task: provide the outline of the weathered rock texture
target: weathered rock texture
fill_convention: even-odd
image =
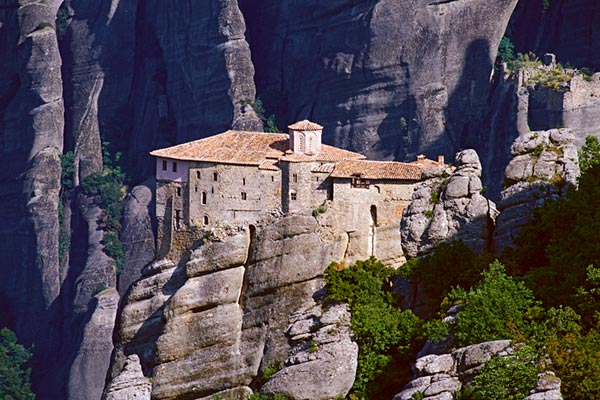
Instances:
[[[118,376],[113,379],[107,389],[103,400],[150,400],[152,383],[143,375],[138,355],[134,355],[127,357],[123,369]]]
[[[152,174],[154,165],[147,157],[138,157],[154,149],[219,133],[231,128],[251,130],[262,130],[262,125],[251,108],[241,103],[246,100],[255,100],[255,89],[253,80],[254,70],[250,56],[250,50],[244,35],[246,26],[236,0],[216,0],[197,2],[192,0],[173,1],[152,0],[138,3],[135,24],[137,37],[135,78],[131,87],[124,88],[129,94],[129,107],[134,116],[130,123],[128,150],[137,156],[137,165],[143,166],[145,176]]]
[[[261,389],[261,392],[273,394],[278,393],[292,399],[326,400],[338,397],[345,397],[353,385],[357,368],[358,346],[351,340],[350,323],[350,314],[345,305],[336,305],[326,311],[316,304],[307,311],[302,311],[293,315],[286,331],[292,345],[292,349],[281,370],[271,377]]]
[[[110,358],[113,346],[112,339],[112,334],[116,317],[119,300],[119,295],[115,289],[109,288],[96,295],[93,310],[89,319],[84,328],[82,341],[71,369],[68,384],[67,399],[79,400],[100,399],[107,372],[110,365]]]
[[[422,152],[432,157],[442,154],[450,156],[476,137],[469,137],[472,127],[481,123],[487,100],[490,76],[498,45],[517,1],[513,0],[476,1],[368,0],[303,1],[271,0],[260,2],[240,0],[240,5],[246,18],[256,75],[257,89],[268,110],[275,113],[283,123],[308,118],[325,126],[324,141],[380,158],[402,158],[407,154]]]
[[[509,340],[499,340],[472,345],[457,349],[451,353],[438,355],[431,354],[418,358],[413,368],[414,372],[414,379],[405,386],[402,391],[395,396],[393,400],[412,400],[414,395],[419,392],[424,395],[423,400],[452,400],[456,398],[456,394],[476,375],[485,362],[496,356],[508,356],[515,353]],[[538,375],[538,382],[527,400],[558,400],[562,399],[560,391],[560,379],[556,378],[552,372],[546,372]]]
[[[125,199],[123,206],[122,229],[120,237],[125,253],[125,260],[123,269],[118,278],[118,288],[121,295],[123,296],[132,283],[140,278],[142,269],[155,259],[155,245],[154,226],[152,222],[152,218],[154,206],[154,180],[150,180],[141,185],[134,187]]]
[[[53,28],[54,14],[49,6],[41,2],[4,1],[0,14],[0,155],[3,167],[0,173],[0,215],[3,224],[0,232],[0,251],[3,261],[0,267],[3,278],[0,283],[0,294],[7,314],[0,323],[7,323],[16,328],[22,340],[30,344],[37,332],[46,329],[45,313],[59,294],[60,282],[58,251],[58,198],[60,186],[60,155],[62,151],[63,117],[64,109],[62,97],[61,61],[55,32]]]
[[[497,252],[512,245],[521,228],[531,217],[533,209],[542,205],[549,199],[553,199],[564,194],[568,186],[576,184],[579,175],[578,156],[572,131],[568,129],[555,129],[546,131],[529,132],[518,137],[514,143],[511,152],[513,156],[505,171],[505,188],[502,192],[498,207],[500,213],[496,221],[496,228],[494,232],[494,240]]]
[[[293,216],[281,219],[270,225],[235,234],[204,245],[192,253],[190,260],[179,265],[165,259],[156,262],[143,269],[143,277],[132,286],[121,315],[112,376],[116,376],[121,369],[127,355],[138,354],[145,376],[153,376],[152,399],[201,398],[231,390],[227,396],[247,390],[259,373],[259,369],[287,359],[291,348],[290,339],[285,333],[292,314],[315,306],[313,296],[323,287],[322,274],[329,262],[343,260],[347,245],[347,234],[320,233],[315,217]],[[319,338],[323,348],[315,365],[337,365],[335,377],[342,392],[351,382],[353,359],[356,349],[342,333],[337,343],[329,342],[326,330]],[[312,376],[298,360],[298,365],[289,369],[298,379],[318,380],[323,374],[322,370],[312,369]],[[323,315],[320,324],[324,327],[336,318],[343,319],[346,313],[333,311]],[[343,367],[334,362],[333,350],[354,351],[339,358],[347,361]]]
[[[402,217],[401,224],[402,245],[406,255],[412,257],[420,256],[432,251],[441,242],[461,240],[475,252],[481,253],[489,249],[491,245],[490,238],[496,213],[494,203],[482,196],[483,188],[481,181],[481,165],[475,150],[465,150],[457,153],[455,161],[456,171],[442,167],[423,172],[425,177],[430,177],[416,189],[411,203]]]

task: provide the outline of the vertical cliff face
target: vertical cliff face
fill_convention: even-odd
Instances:
[[[402,158],[411,153],[424,152],[430,156],[440,154],[450,156],[466,142],[477,142],[477,138],[469,136],[483,117],[488,93],[490,73],[498,44],[517,0],[432,2],[419,0],[403,1],[358,1],[338,0],[325,3],[313,1],[266,1],[259,3],[241,0],[240,4],[247,21],[259,95],[264,99],[268,110],[274,112],[284,123],[303,118],[310,118],[325,126],[324,141],[380,158]]]
[[[0,233],[0,253],[4,257],[0,268],[3,278],[0,284],[0,294],[9,305],[4,306],[7,322],[16,326],[26,341],[31,342],[39,329],[45,329],[46,313],[60,292],[60,278],[58,251],[58,197],[60,186],[60,163],[59,156],[62,152],[63,114],[61,63],[55,31],[52,27],[54,16],[53,8],[43,3],[20,3],[6,1],[0,13],[0,156],[4,164],[0,174],[0,218],[2,222]]]
[[[145,375],[152,378],[152,399],[209,398],[222,395],[226,398],[237,398],[234,394],[246,393],[260,385],[260,370],[285,361],[287,367],[270,387],[292,386],[319,395],[311,398],[329,398],[346,394],[353,382],[356,368],[357,346],[351,342],[348,328],[349,316],[346,310],[322,311],[314,302],[322,295],[323,271],[330,262],[343,260],[347,251],[348,239],[345,233],[320,226],[314,217],[297,215],[283,218],[271,224],[235,234],[201,246],[192,253],[189,261],[177,264],[165,259],[153,263],[144,269],[143,277],[134,284],[128,294],[119,322],[115,356],[111,375],[119,381],[118,376],[129,355],[138,354]],[[313,341],[319,344],[319,349],[308,350]],[[287,358],[293,347],[295,356]],[[109,393],[114,384],[108,386]]]
[[[75,189],[61,188],[61,153],[75,151],[75,186],[91,173],[102,171],[102,141],[110,141],[112,150],[124,151],[132,168],[128,171],[135,182],[154,174],[147,151],[159,146],[204,136],[231,128],[258,129],[263,126],[253,113],[240,105],[242,100],[254,100],[253,70],[244,34],[245,25],[235,1],[151,3],[134,0],[87,2],[75,0],[30,2],[6,0],[0,2],[0,150],[3,168],[0,172],[0,216],[2,223],[0,246],[2,280],[0,284],[0,325],[10,325],[27,345],[35,343],[33,382],[40,399],[97,398],[105,379],[105,369],[91,370],[107,362],[112,350],[111,337],[118,297],[96,297],[100,290],[117,286],[114,262],[102,250],[101,210]],[[139,276],[141,268],[155,256],[150,212],[151,194],[139,187],[127,202],[122,223],[127,266],[122,281],[122,293]],[[72,231],[69,253],[59,261],[59,207],[65,212],[62,230]]]
[[[184,1],[157,1],[140,2],[135,29],[137,40],[135,67],[135,78],[129,99],[134,115],[128,150],[135,154],[146,153],[153,149],[212,135],[231,128],[262,131],[262,124],[250,107],[244,106],[243,101],[255,99],[254,70],[250,57],[250,50],[245,39],[245,23],[235,0],[217,0],[206,2]],[[139,163],[146,167],[145,172],[149,174],[153,165]]]
[[[600,68],[600,4],[594,0],[553,0],[546,2],[542,0],[529,0],[519,2],[512,19],[507,33],[514,41],[518,51],[525,53],[531,51],[540,54],[548,52],[555,53],[560,62],[573,64],[579,67],[585,67]]]

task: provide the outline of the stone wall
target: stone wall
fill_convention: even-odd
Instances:
[[[313,169],[321,165],[321,163],[313,162],[294,163],[286,162],[281,162],[282,176],[282,206],[284,213],[291,213],[300,212],[317,207],[325,202],[328,198],[331,182],[326,173],[311,173]],[[296,193],[296,199],[292,200],[292,193]]]
[[[262,170],[255,166],[248,166],[208,163],[197,163],[190,168],[189,205],[189,220],[192,225],[197,224],[207,227],[212,227],[220,225],[230,225],[253,224],[272,215],[280,215],[281,171]],[[208,224],[203,223],[206,216],[208,220]],[[203,196],[206,196],[205,203],[203,201]]]

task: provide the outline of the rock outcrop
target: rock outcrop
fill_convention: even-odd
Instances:
[[[3,301],[6,315],[1,322],[15,328],[21,340],[31,344],[38,332],[46,329],[46,312],[60,292],[60,278],[58,250],[58,210],[60,183],[60,157],[63,145],[63,117],[64,109],[62,95],[61,62],[56,35],[53,25],[54,15],[50,6],[40,2],[4,1],[0,10],[0,103],[0,157],[3,167],[0,173],[0,216],[2,222],[0,237],[0,252],[3,260],[0,270],[4,278],[0,284],[0,297],[6,297]]]
[[[482,195],[483,189],[481,181],[481,166],[477,153],[473,150],[464,150],[456,154],[456,170],[442,167],[423,172],[428,179],[415,189],[412,202],[406,210],[401,221],[402,246],[406,255],[412,257],[424,255],[433,250],[438,243],[461,240],[475,252],[481,253],[489,249],[491,245],[490,238],[494,219],[496,215],[495,204]]]
[[[497,251],[502,251],[505,247],[513,245],[513,241],[520,231],[520,229],[531,217],[533,209],[544,204],[546,200],[556,198],[564,194],[567,188],[572,185],[576,185],[579,174],[578,157],[572,130],[567,129],[555,129],[546,131],[529,132],[518,137],[513,144],[511,151],[513,158],[505,169],[505,188],[502,192],[498,207],[500,213],[496,221],[496,228],[494,234],[494,240]]]
[[[203,245],[192,253],[189,260],[178,265],[166,259],[157,261],[144,268],[141,279],[131,287],[120,318],[116,351],[111,374],[115,378],[121,370],[128,354],[138,354],[145,375],[153,378],[152,399],[202,398],[214,395],[232,396],[237,393],[246,393],[261,369],[287,359],[292,348],[286,330],[294,313],[315,306],[313,296],[323,287],[322,274],[328,264],[343,259],[347,245],[347,235],[320,232],[315,217],[298,215],[282,218],[269,225],[230,235]],[[349,389],[356,348],[342,333],[335,342],[327,341],[334,336],[328,330],[333,321],[344,319],[345,312],[333,310],[322,315],[320,324],[325,331],[314,341],[320,341],[323,350],[316,361],[294,365],[282,376],[318,380],[324,371],[305,367],[312,365],[337,365],[335,378],[341,391]],[[338,356],[345,361],[345,365],[335,364],[333,350],[351,353]]]
[[[267,108],[281,119],[282,124],[308,118],[325,126],[324,141],[380,159],[404,158],[406,154],[416,155],[422,152],[433,158],[442,153],[449,157],[466,145],[467,139],[478,136],[471,130],[481,122],[488,97],[490,76],[497,49],[517,0],[435,2],[423,0],[391,1],[387,0],[353,1],[349,0],[317,1],[270,0],[259,3],[249,0],[239,0],[246,20],[256,73],[257,89]]]
[[[463,387],[469,383],[478,373],[484,363],[494,357],[506,357],[515,353],[510,340],[500,340],[481,343],[457,349],[450,353],[438,355],[431,354],[419,358],[414,365],[414,379],[410,382],[395,396],[393,400],[411,400],[415,394],[420,393],[424,397],[418,397],[427,400],[453,400]],[[560,391],[560,380],[551,372],[546,372],[538,375],[538,381],[527,400],[563,400]]]
[[[128,107],[135,117],[129,122],[131,130],[128,134],[128,148],[136,157],[136,163],[144,178],[154,173],[154,165],[146,155],[151,150],[208,136],[225,131],[230,128],[262,131],[262,124],[251,107],[243,103],[255,100],[254,70],[245,36],[246,25],[236,0],[212,0],[199,3],[192,0],[180,1],[172,4],[159,0],[137,2],[135,34],[145,39],[137,41],[135,78],[132,86],[125,89],[130,94]]]
[[[70,371],[67,390],[67,398],[75,400],[101,399],[102,390],[106,377],[106,372],[110,365],[110,358],[113,346],[112,337],[119,301],[119,295],[113,287],[96,294],[94,304],[91,308],[89,321],[85,324],[82,341]]]
[[[152,216],[154,213],[154,179],[133,188],[124,201],[123,205],[122,228],[120,236],[125,255],[125,259],[123,269],[118,277],[118,287],[120,295],[124,295],[132,283],[140,278],[142,269],[155,259],[155,244],[154,227],[152,221]]]
[[[351,340],[350,323],[350,314],[345,305],[336,305],[325,311],[319,305],[315,304],[308,310],[293,314],[286,332],[292,344],[292,349],[281,370],[274,374],[261,388],[261,393],[280,394],[290,399],[298,399],[325,400],[346,396],[353,385],[356,373],[358,354],[358,345]]]
[[[152,383],[143,375],[139,358],[136,354],[129,356],[126,360],[122,371],[112,380],[105,393],[104,400],[150,400]]]

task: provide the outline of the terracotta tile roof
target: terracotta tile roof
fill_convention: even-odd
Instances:
[[[237,131],[229,131],[221,134],[167,148],[152,151],[150,154],[157,157],[190,161],[200,161],[233,164],[250,165],[259,165],[268,158],[277,159],[283,156],[289,147],[289,137],[285,134],[277,134]]]
[[[151,156],[188,161],[197,161],[244,165],[252,165],[261,166],[265,169],[278,168],[274,165],[279,159],[290,162],[336,162],[346,160],[352,160],[365,159],[363,155],[323,144],[321,152],[314,154],[293,153],[289,149],[289,136],[285,134],[274,134],[253,132],[235,131],[230,131],[210,137],[150,152]],[[265,164],[266,159],[272,159],[273,163]]]
[[[289,129],[300,131],[310,131],[321,130],[324,128],[323,127],[319,125],[308,120],[303,120],[288,126]]]
[[[334,162],[348,160],[358,160],[367,158],[364,155],[357,153],[326,145],[322,145],[321,152],[314,154],[309,154],[286,152],[285,156],[281,158],[281,160],[291,162]]]
[[[276,159],[266,159],[260,164],[258,168],[262,170],[278,171],[279,169],[278,164],[277,166],[278,160]]]
[[[353,160],[351,161],[344,161],[337,164],[331,176],[335,178],[343,178],[360,177],[363,179],[381,179],[402,180],[419,181],[421,178],[421,174],[424,168],[420,165],[415,163],[407,163],[388,161],[379,161]]]
[[[311,172],[316,173],[330,173],[334,171],[335,165],[333,164],[321,164],[321,165],[314,167],[311,171]]]

